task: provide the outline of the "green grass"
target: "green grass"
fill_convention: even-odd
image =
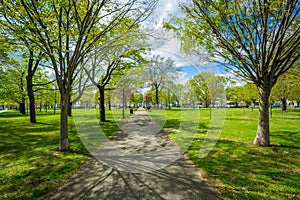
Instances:
[[[179,129],[180,133],[173,133],[169,136],[186,149],[186,153],[201,170],[210,183],[230,199],[300,199],[300,129],[299,125],[300,117],[300,110],[291,109],[282,115],[280,110],[274,110],[271,122],[271,140],[272,146],[266,148],[252,146],[257,126],[257,108],[252,113],[250,109],[226,109],[226,119],[221,136],[211,152],[204,158],[199,157],[199,150],[203,146],[203,142],[209,132],[210,122],[210,109],[200,109],[200,119],[198,124],[199,114],[196,110],[184,109],[184,118],[177,108],[172,110],[151,110],[151,116],[166,128]],[[0,199],[42,199],[49,198],[78,168],[82,164],[88,159],[89,154],[78,137],[86,137],[80,130],[80,125],[84,128],[91,128],[90,123],[98,127],[99,123],[95,117],[95,110],[86,110],[74,109],[74,118],[70,118],[69,140],[72,149],[68,152],[58,152],[59,132],[59,114],[54,115],[50,113],[38,113],[37,119],[39,123],[30,125],[28,116],[21,116],[15,110],[0,114]],[[108,122],[100,123],[103,133],[107,136],[113,135],[118,129],[118,125],[115,120],[122,124],[119,110],[107,111]],[[79,119],[84,116],[84,120]]]
[[[199,149],[201,149],[210,124],[209,119],[209,109],[200,109],[200,122],[196,134],[191,133],[194,139],[186,152],[188,156],[201,170],[210,183],[230,199],[300,199],[300,128],[299,124],[300,120],[300,110],[296,109],[290,109],[282,115],[279,109],[273,111],[273,116],[270,122],[272,147],[257,147],[252,144],[256,134],[258,110],[256,108],[253,113],[250,109],[226,109],[226,120],[220,137],[213,149],[206,157],[202,158],[199,155]],[[161,117],[166,119],[165,128],[179,128],[181,119],[178,114],[178,110],[165,111],[155,111],[150,114],[157,118]],[[176,139],[176,134],[170,134],[170,137]]]
[[[37,124],[30,124],[28,116],[21,116],[17,111],[9,111],[0,114],[0,179],[0,199],[42,199],[49,198],[53,192],[67,180],[89,157],[89,153],[85,148],[82,143],[77,132],[72,118],[69,119],[69,133],[70,151],[66,152],[58,152],[59,136],[59,114],[53,115],[53,113],[37,112]],[[110,121],[101,125],[102,129],[109,135],[113,133],[117,127],[113,120],[111,112],[107,112],[107,117]]]

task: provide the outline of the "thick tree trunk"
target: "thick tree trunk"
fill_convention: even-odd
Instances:
[[[68,108],[68,116],[71,117],[72,115],[72,103],[69,99]]]
[[[69,96],[66,92],[65,94],[62,94],[61,99],[61,105],[60,122],[60,143],[59,150],[61,151],[65,151],[69,150],[68,132],[68,114],[69,100]]]
[[[209,104],[208,101],[205,101],[205,108],[208,108]]]
[[[288,99],[284,98],[279,99],[281,100],[281,108],[282,112],[287,110],[287,100]]]
[[[19,110],[22,115],[25,115],[26,114],[25,103],[25,98],[22,98],[22,100],[19,104]]]
[[[105,122],[106,121],[105,112],[105,95],[104,90],[105,92],[104,88],[105,90],[104,86],[97,85],[99,86],[96,87],[98,87],[100,95],[99,101],[100,101],[99,107],[100,115],[100,120],[101,122]]]
[[[258,128],[256,133],[256,137],[254,141],[254,144],[258,146],[270,146],[270,139],[269,120],[269,99],[272,87],[271,85],[266,85],[258,87],[259,93],[259,111],[258,124]]]
[[[28,74],[26,78],[27,84],[27,92],[29,100],[30,119],[31,124],[32,123],[36,123],[36,116],[35,105],[35,101],[33,88],[32,77],[33,79],[32,75]]]

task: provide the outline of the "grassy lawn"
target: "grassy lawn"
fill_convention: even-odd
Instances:
[[[54,115],[51,113],[37,112],[37,124],[30,124],[28,116],[22,116],[17,112],[12,110],[4,113],[0,113],[0,167],[0,199],[42,199],[49,198],[52,192],[66,181],[79,167],[83,163],[89,158],[89,154],[81,142],[73,122],[73,118],[69,118],[69,139],[71,150],[68,152],[58,152],[59,134],[59,114]],[[107,112],[107,118],[111,121],[100,125],[108,135],[118,127],[113,120],[111,112]]]
[[[201,148],[209,126],[209,109],[200,109],[200,121],[197,133],[188,137],[194,137],[193,141],[186,152],[189,157],[201,170],[210,183],[230,199],[300,199],[300,128],[299,124],[300,120],[300,109],[290,109],[282,115],[279,109],[273,111],[273,116],[271,119],[271,140],[272,146],[267,148],[257,147],[252,145],[257,127],[257,119],[258,111],[256,108],[253,113],[250,109],[226,109],[226,118],[222,133],[217,143],[209,154],[203,158],[199,158],[199,149]],[[155,119],[164,118],[166,122],[163,127],[179,129],[181,119],[178,110],[174,110],[167,111],[157,111],[153,110],[151,114]],[[169,137],[176,139],[176,133],[172,133]]]
[[[210,183],[230,199],[299,199],[300,189],[300,129],[299,125],[300,117],[300,109],[290,109],[282,115],[280,110],[274,110],[271,122],[271,139],[272,147],[264,148],[252,146],[257,126],[257,118],[258,110],[244,109],[226,109],[226,119],[221,136],[211,152],[204,158],[199,158],[199,150],[202,146],[205,138],[209,132],[210,120],[210,109],[201,109],[199,114],[198,110],[186,109],[183,118],[177,108],[172,110],[152,110],[150,114],[160,124],[169,129],[180,129],[179,133],[173,133],[169,135],[185,149],[187,154],[201,170]],[[59,114],[54,115],[50,113],[38,113],[37,119],[39,123],[30,125],[28,116],[20,116],[15,110],[0,114],[0,178],[0,199],[42,199],[49,198],[53,192],[67,180],[89,157],[89,153],[83,145],[79,137],[84,140],[85,135],[80,133],[81,128],[91,128],[99,125],[94,114],[96,110],[88,110],[82,111],[74,109],[74,118],[70,118],[70,131],[69,136],[71,151],[62,153],[58,151],[59,133]],[[100,123],[102,129],[106,136],[112,135],[118,128],[113,116],[118,117],[117,122],[122,125],[121,114],[120,110],[106,112],[109,121],[105,123]],[[124,112],[128,118],[129,111]],[[82,113],[79,117],[76,112]],[[97,146],[98,143],[90,145]]]

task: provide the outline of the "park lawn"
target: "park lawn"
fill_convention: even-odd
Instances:
[[[53,115],[53,113],[37,112],[37,124],[30,124],[28,116],[22,116],[16,111],[11,110],[0,114],[0,168],[0,199],[42,199],[49,198],[58,187],[62,186],[67,179],[88,159],[90,155],[83,145],[79,137],[73,122],[73,118],[69,118],[69,133],[70,151],[66,152],[58,152],[59,136],[59,114]],[[113,120],[111,112],[107,111],[107,118],[112,120],[100,126],[106,130],[110,130],[110,127],[117,127]],[[106,131],[108,135],[113,133]]]
[[[200,169],[204,177],[208,179],[209,183],[219,190],[225,196],[230,199],[300,199],[300,128],[299,124],[300,120],[300,109],[290,109],[282,115],[279,109],[273,109],[273,116],[270,121],[271,137],[271,147],[257,147],[252,145],[257,127],[257,121],[258,111],[256,108],[252,113],[250,109],[238,109],[236,108],[226,109],[226,118],[222,133],[217,143],[207,156],[202,158],[198,155],[207,133],[207,127],[209,127],[209,109],[200,108],[200,121],[197,133],[193,135],[194,139],[189,148],[185,151],[187,155]],[[181,125],[178,110],[174,109],[169,111],[154,111],[150,114],[158,118],[158,116],[167,118],[164,127],[169,128],[177,128]],[[176,133],[169,136],[175,139]]]

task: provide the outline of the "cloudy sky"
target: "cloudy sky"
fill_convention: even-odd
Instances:
[[[183,15],[178,5],[177,0],[159,0],[158,4],[155,10],[151,16],[148,20],[147,24],[152,28],[158,31],[157,38],[153,38],[151,42],[153,44],[152,51],[153,54],[157,55],[157,54],[165,57],[169,57],[175,61],[176,66],[181,67],[183,72],[181,74],[181,78],[177,82],[183,83],[193,76],[203,71],[209,71],[213,72],[217,74],[222,74],[226,72],[220,70],[220,66],[213,63],[207,63],[201,60],[199,56],[192,56],[186,57],[180,49],[180,43],[177,39],[173,37],[171,33],[163,32],[162,25],[163,21],[170,19],[170,16],[174,16],[178,17]],[[205,54],[207,52],[202,52]]]

